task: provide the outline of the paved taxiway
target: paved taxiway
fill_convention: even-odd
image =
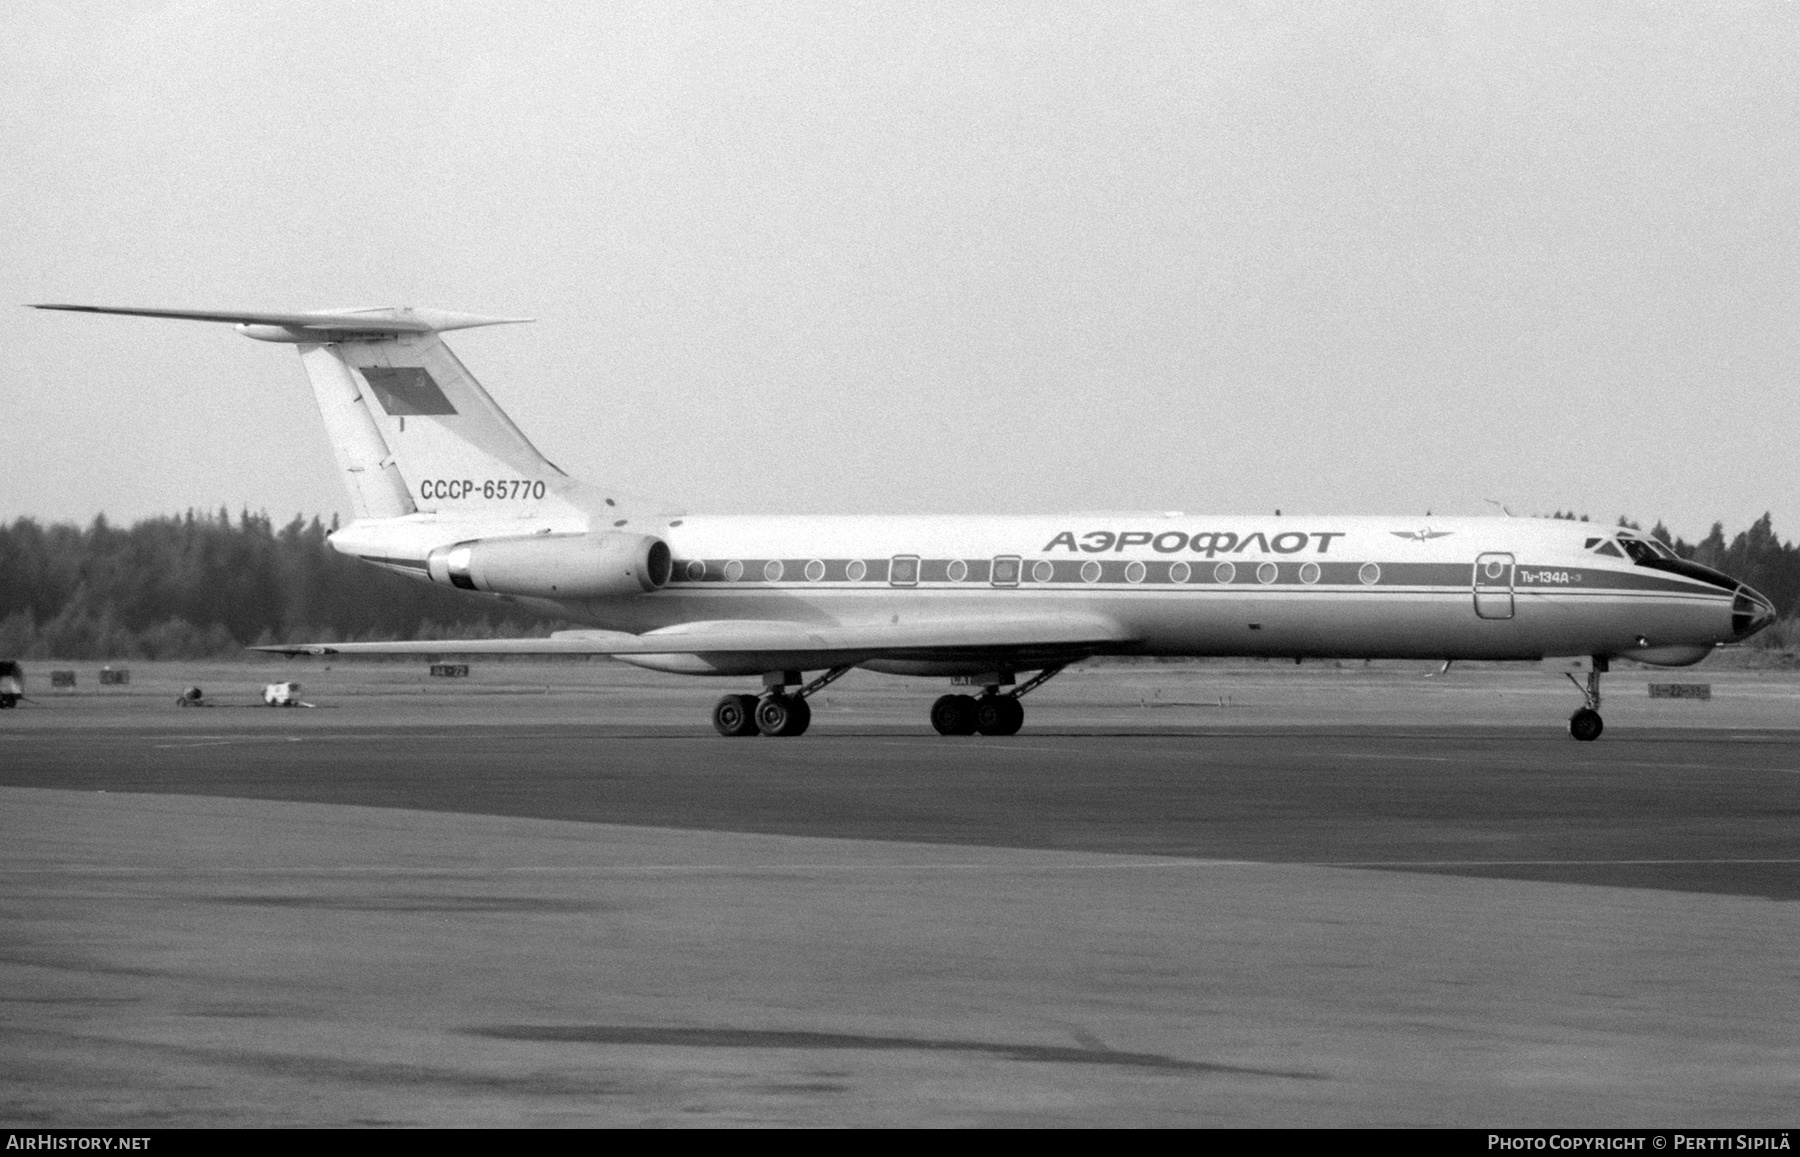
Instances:
[[[175,710],[160,687],[51,702],[0,721],[0,1017],[0,1118],[9,1124],[402,1123],[953,1123],[1788,1124],[1800,1058],[1799,912],[1800,680],[1751,672],[1716,675],[1713,702],[1654,705],[1613,692],[1600,744],[1568,741],[1545,672],[1474,672],[1452,689],[1393,672],[1115,671],[1051,684],[1015,740],[944,740],[923,732],[921,684],[851,676],[801,741],[723,741],[696,726],[711,687],[586,666],[496,669],[458,687],[423,686],[415,671],[309,675],[319,711]]]

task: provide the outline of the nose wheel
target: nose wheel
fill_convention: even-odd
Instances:
[[[1568,674],[1568,678],[1581,690],[1584,697],[1584,706],[1573,713],[1569,722],[1570,735],[1577,741],[1590,742],[1599,738],[1605,727],[1599,711],[1601,700],[1600,687],[1601,675],[1608,670],[1608,661],[1603,657],[1595,656],[1585,682],[1577,680],[1573,674]]]
[[[1570,718],[1569,727],[1571,736],[1578,741],[1594,741],[1602,734],[1604,727],[1602,718],[1598,712],[1584,707],[1574,712]]]

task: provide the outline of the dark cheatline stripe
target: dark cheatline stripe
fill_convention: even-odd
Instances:
[[[1439,591],[1471,591],[1474,578],[1473,563],[1379,562],[1380,578],[1374,585],[1361,582],[1360,572],[1365,562],[1255,558],[1171,559],[1022,558],[1020,582],[999,584],[1007,589],[1062,586],[1217,588],[1221,586],[1302,589],[1313,587],[1358,590],[1430,588]],[[742,575],[735,585],[796,587],[850,583],[868,587],[888,586],[891,558],[847,559],[740,559],[676,560],[670,586],[728,582],[725,569],[730,562],[741,563]],[[1538,576],[1565,576],[1572,581],[1514,581],[1513,593],[1599,594],[1645,592],[1717,596],[1718,592],[1704,585],[1660,574],[1519,564],[1517,569]],[[993,558],[922,558],[893,556],[916,568],[916,581],[893,584],[906,587],[985,588],[992,584]],[[765,569],[772,561],[782,564],[781,579],[774,584],[765,578]],[[806,567],[814,561],[824,563],[824,575],[815,581],[806,578]],[[1263,584],[1257,574],[1264,563],[1276,566],[1275,581]],[[1038,562],[1049,563],[1052,576],[1045,582],[1034,577]],[[1082,574],[1090,562],[1100,567],[1099,577],[1090,583]],[[866,569],[861,579],[852,579],[848,568],[859,560]],[[959,560],[966,569],[961,581],[951,578],[950,567]],[[1230,561],[1234,569],[1225,582],[1218,581],[1219,566]],[[1302,574],[1307,565],[1317,565],[1317,579],[1307,584]],[[422,569],[422,561],[370,559]],[[1133,583],[1130,570],[1135,561],[1144,567],[1142,578]],[[1172,577],[1179,564],[1189,568],[1185,582]],[[688,569],[696,563],[705,569],[696,575]],[[1502,584],[1487,588],[1499,594],[1507,588]]]

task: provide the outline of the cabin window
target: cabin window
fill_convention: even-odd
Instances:
[[[1187,583],[1191,576],[1191,566],[1185,562],[1176,562],[1169,568],[1169,581],[1173,583]]]
[[[804,572],[805,577],[808,581],[815,582],[821,581],[826,573],[826,565],[822,560],[814,559],[806,564]]]
[[[1082,580],[1087,583],[1095,583],[1100,580],[1102,572],[1101,566],[1097,561],[1089,560],[1083,565],[1080,573]]]
[[[1145,564],[1140,561],[1131,561],[1125,569],[1125,577],[1127,582],[1135,584],[1143,582],[1146,576],[1147,570]]]
[[[1264,562],[1257,567],[1256,576],[1259,583],[1266,584],[1273,584],[1277,579],[1279,574],[1278,567],[1272,562]]]
[[[946,574],[949,581],[959,583],[965,581],[968,576],[968,565],[963,559],[951,560],[947,568]]]
[[[889,581],[891,586],[915,586],[919,579],[919,556],[903,556],[892,557],[889,570]]]
[[[686,564],[686,576],[691,581],[702,581],[706,577],[707,565],[703,560],[692,560]]]
[[[1299,576],[1302,582],[1309,585],[1317,583],[1321,574],[1318,564],[1311,562],[1306,562],[1300,569]]]
[[[855,559],[850,561],[846,569],[846,576],[849,581],[856,582],[863,581],[867,574],[867,564],[862,559]]]
[[[1364,584],[1372,586],[1380,582],[1381,576],[1381,568],[1377,563],[1369,562],[1362,565],[1358,573],[1359,580]]]
[[[1016,556],[999,556],[993,560],[991,570],[991,584],[997,587],[1018,585],[1021,575],[1021,560]]]
[[[1230,584],[1235,580],[1236,570],[1234,563],[1227,561],[1218,564],[1214,569],[1214,578],[1217,583],[1224,584]]]
[[[763,573],[765,580],[771,582],[777,582],[781,580],[784,574],[785,567],[781,560],[770,560],[764,564]]]
[[[1035,581],[1042,583],[1049,583],[1054,578],[1054,567],[1048,560],[1040,560],[1033,565],[1032,576]]]
[[[734,582],[738,581],[743,577],[744,565],[741,560],[731,560],[726,564],[724,573],[727,580]]]

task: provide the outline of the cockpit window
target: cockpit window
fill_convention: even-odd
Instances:
[[[1599,544],[1594,551],[1596,553],[1606,555],[1613,557],[1623,557],[1622,552],[1610,541],[1602,540],[1598,540]]]
[[[1668,546],[1654,539],[1642,539],[1622,534],[1617,536],[1616,542],[1635,563],[1644,564],[1657,560],[1674,560],[1679,557]]]
[[[1728,591],[1736,591],[1740,585],[1737,580],[1715,569],[1681,558],[1666,544],[1658,540],[1640,538],[1628,531],[1616,532],[1613,540],[1631,558],[1635,565],[1678,575]]]

